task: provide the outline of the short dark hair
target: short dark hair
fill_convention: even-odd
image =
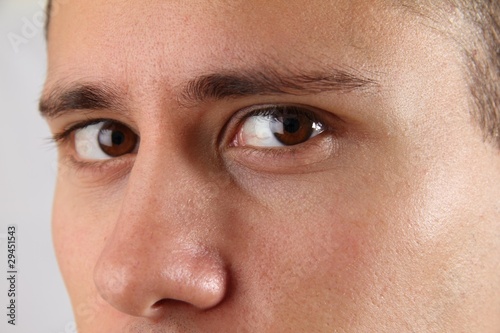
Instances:
[[[470,49],[465,50],[469,63],[468,67],[471,75],[470,88],[475,104],[475,109],[473,114],[487,137],[493,141],[500,147],[500,1],[496,0],[456,0],[462,8],[462,12],[468,13],[468,18],[473,30],[473,37],[475,41]]]
[[[396,0],[406,8],[426,19],[426,23],[442,32],[456,42],[463,54],[464,64],[467,71],[472,104],[470,110],[471,115],[484,133],[484,139],[491,142],[500,148],[500,0]]]
[[[46,10],[45,30],[46,39],[47,37],[48,39],[48,33],[50,21],[52,9],[52,0],[48,0]]]
[[[450,12],[443,8],[445,5],[457,9],[464,17],[473,39],[472,45],[465,45],[463,50],[467,65],[470,80],[469,85],[474,106],[470,109],[472,115],[483,131],[486,140],[491,141],[500,148],[500,1],[496,0],[444,0],[439,2],[442,6],[438,13]],[[400,1],[410,7],[416,7],[427,8],[429,13],[431,5],[426,1],[416,1],[410,0],[410,2]],[[51,13],[53,9],[52,0],[49,0],[47,5],[46,34],[48,34]]]

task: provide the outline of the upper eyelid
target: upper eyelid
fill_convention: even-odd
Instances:
[[[223,126],[226,128],[230,125],[237,126],[240,124],[246,119],[252,116],[263,116],[272,115],[274,111],[279,111],[280,109],[293,108],[298,109],[305,114],[312,115],[314,120],[325,123],[320,115],[317,114],[321,111],[312,107],[298,104],[288,104],[285,103],[281,104],[268,104],[254,105],[240,109],[233,114],[228,122]],[[108,118],[96,118],[78,122],[72,125],[58,133],[55,133],[52,137],[52,142],[59,143],[69,138],[71,134],[80,129],[103,122],[114,122],[130,128],[130,126],[120,121]],[[221,131],[225,133],[227,129]]]
[[[249,107],[243,108],[235,112],[228,122],[224,125],[224,129],[221,134],[224,138],[227,134],[227,131],[231,128],[237,127],[241,125],[243,121],[250,117],[255,116],[262,116],[266,115],[266,111],[274,109],[287,108],[295,108],[299,109],[304,114],[312,115],[313,120],[319,122],[323,123],[327,128],[330,127],[328,121],[321,114],[322,112],[326,112],[311,106],[296,104],[288,104],[285,103],[281,104],[269,104],[253,105]],[[339,119],[335,115],[331,114],[337,119]],[[273,114],[270,111],[269,114]]]
[[[321,116],[321,110],[311,106],[289,103],[277,103],[275,104],[258,104],[243,108],[242,108],[237,111],[231,116],[230,120],[226,122],[219,136],[219,142],[221,142],[221,138],[225,138],[229,135],[228,131],[236,129],[248,118],[256,115],[258,116],[262,116],[266,114],[266,112],[272,109],[289,108],[295,108],[299,109],[305,113],[303,114],[310,114],[313,116],[313,120],[325,124],[327,128],[329,127],[328,122],[323,119],[326,118]]]
[[[53,135],[52,140],[56,143],[61,142],[69,138],[70,135],[76,131],[99,123],[110,122],[117,123],[130,128],[130,126],[120,121],[112,119],[106,118],[97,118],[95,119],[90,119],[83,121],[78,122],[72,125],[60,132]]]
[[[76,124],[72,125],[65,129],[60,132],[54,134],[53,137],[53,141],[57,143],[66,139],[74,132],[80,129],[99,123],[104,121],[106,120],[100,119],[96,119],[94,120],[90,120],[77,122]]]
[[[321,117],[317,115],[320,111],[310,107],[300,105],[292,104],[265,104],[263,105],[258,105],[252,106],[248,108],[244,108],[237,112],[237,114],[242,113],[242,115],[238,116],[238,120],[240,120],[253,116],[257,115],[261,116],[265,116],[273,114],[273,111],[280,111],[280,109],[289,109],[293,108],[299,110],[299,113],[308,114],[312,114],[316,119]]]

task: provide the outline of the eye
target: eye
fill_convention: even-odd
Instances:
[[[324,131],[324,124],[316,120],[314,113],[306,109],[294,106],[274,106],[254,111],[245,118],[232,142],[233,146],[275,147],[291,146],[300,144],[305,142]]]
[[[89,125],[79,129],[74,132],[74,143],[76,152],[81,159],[92,160],[104,160],[119,157],[126,154],[132,153],[138,148],[139,138],[131,129],[124,125],[113,121],[101,121],[101,122]]]

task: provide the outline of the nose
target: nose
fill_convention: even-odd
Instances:
[[[227,291],[228,274],[221,254],[217,248],[212,231],[217,228],[207,226],[213,221],[209,213],[210,209],[203,203],[195,207],[189,206],[186,202],[193,202],[200,191],[192,191],[192,179],[189,183],[181,180],[187,175],[180,175],[148,177],[146,172],[136,171],[141,174],[140,181],[135,181],[131,175],[119,217],[107,239],[94,270],[94,281],[97,289],[103,299],[120,311],[133,316],[155,318],[182,305],[201,310],[213,308],[222,302]],[[204,186],[198,181],[195,186],[198,189]]]
[[[179,304],[187,304],[201,310],[205,310],[216,306],[225,297],[227,276],[221,261],[208,251],[201,249],[157,249],[153,247],[151,251],[159,256],[162,260],[152,260],[140,250],[134,253],[129,250],[121,252],[117,246],[112,253],[108,253],[100,259],[94,274],[94,278],[97,288],[103,299],[120,311],[133,316],[155,318]]]

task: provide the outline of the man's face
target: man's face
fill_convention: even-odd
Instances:
[[[389,1],[222,1],[164,1],[73,0],[55,7],[49,34],[49,73],[44,95],[50,129],[59,136],[60,167],[53,217],[54,240],[59,263],[72,300],[80,333],[105,332],[498,332],[500,325],[500,155],[483,140],[479,129],[471,122],[467,79],[460,51],[448,34],[431,27],[426,20]]]

